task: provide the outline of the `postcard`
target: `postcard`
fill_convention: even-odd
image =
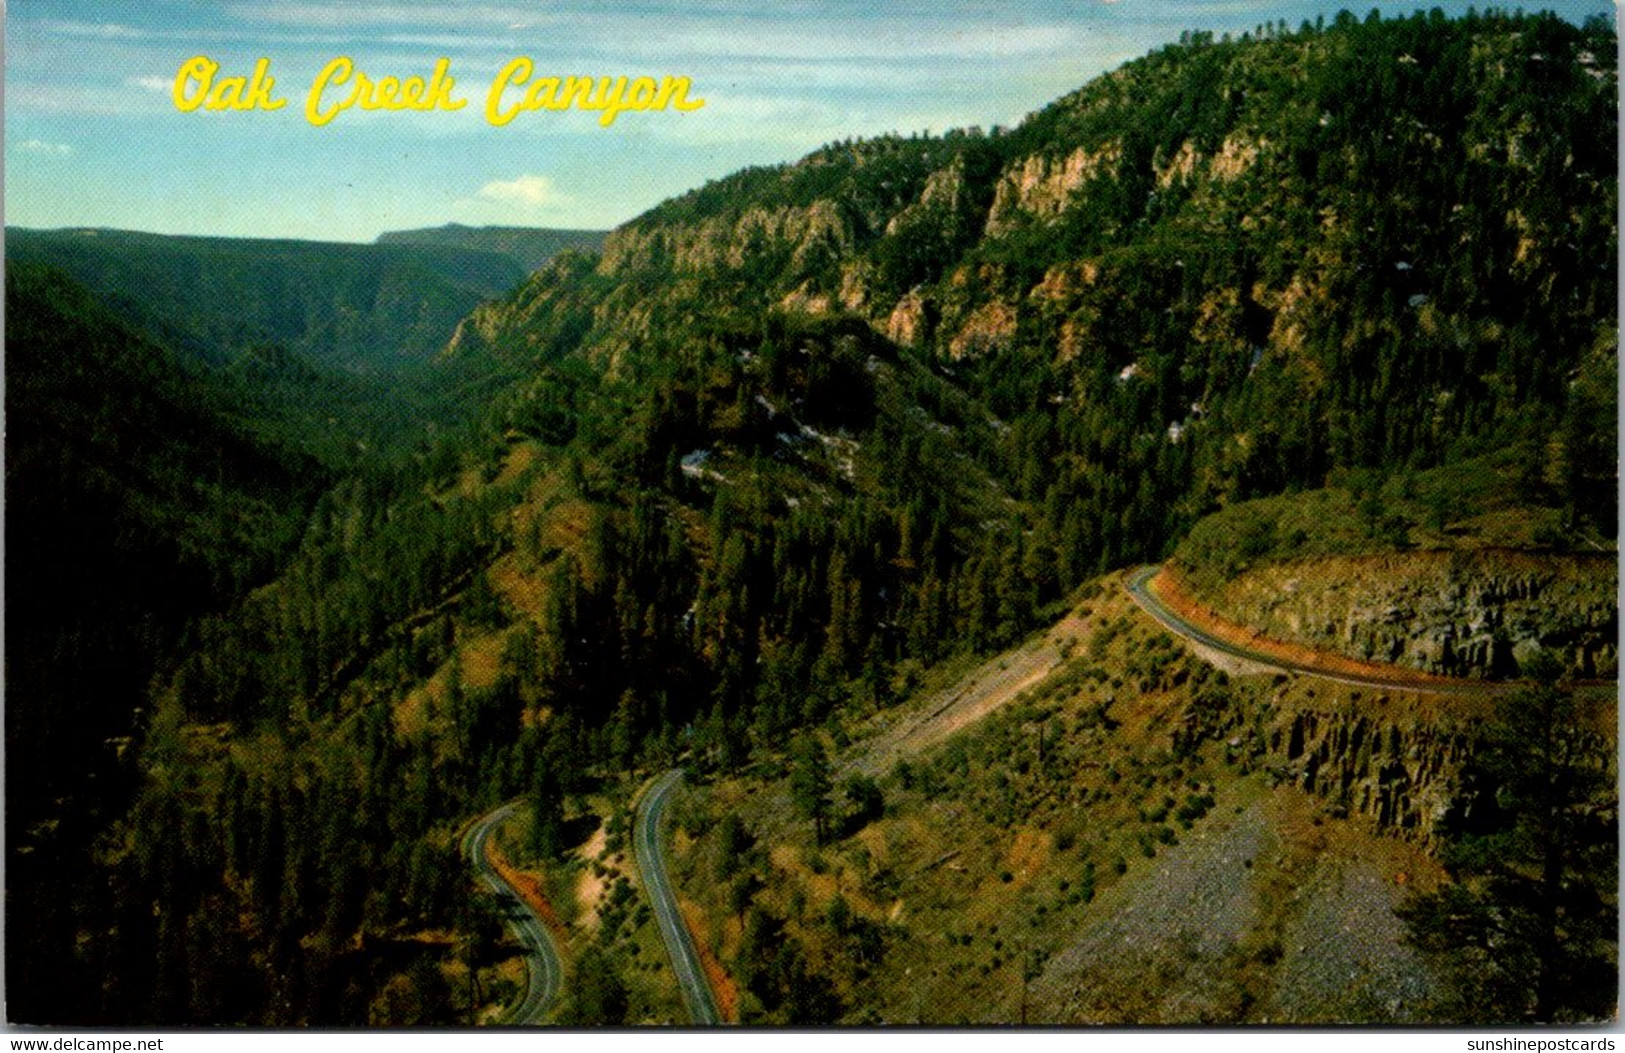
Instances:
[[[1602,0],[1557,0],[1549,11],[1394,3],[1353,11],[1320,0],[710,3],[20,0],[8,8],[5,80],[6,1019],[15,1028],[497,1031],[506,1028],[1029,1029],[1570,1028],[1582,1044],[1618,1014],[1618,104],[1616,8]]]

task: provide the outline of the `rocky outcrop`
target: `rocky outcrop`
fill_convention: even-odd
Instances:
[[[947,166],[931,174],[927,179],[917,202],[904,209],[889,220],[885,229],[886,235],[893,235],[915,223],[935,220],[941,217],[956,217],[968,207],[965,163],[963,155],[957,157]]]
[[[1100,266],[1096,260],[1079,260],[1058,264],[1048,269],[1042,281],[1034,287],[1030,295],[1035,302],[1064,308],[1072,305],[1081,294],[1099,280]]]
[[[1154,165],[1157,187],[1165,189],[1175,183],[1190,179],[1195,169],[1200,156],[1195,149],[1194,144],[1187,140],[1171,158]]]
[[[1468,759],[1470,739],[1464,727],[1435,725],[1415,720],[1392,721],[1355,712],[1333,713],[1299,711],[1274,724],[1269,731],[1268,746],[1271,767],[1281,777],[1333,802],[1338,809],[1369,818],[1379,830],[1430,841],[1446,819],[1469,818],[1476,800],[1464,791],[1463,766]]]
[[[1253,166],[1267,142],[1242,135],[1228,136],[1210,163],[1209,173],[1212,178],[1221,181],[1228,181],[1239,177]]]
[[[1251,710],[1235,695],[1223,691],[1193,699],[1177,721],[1171,740],[1175,755],[1183,756],[1199,748],[1202,741],[1221,743],[1231,761],[1266,767],[1277,779],[1329,800],[1340,814],[1366,817],[1379,831],[1430,842],[1446,819],[1469,818],[1476,799],[1466,787],[1462,771],[1470,757],[1471,731],[1467,723],[1437,723],[1412,713],[1390,714],[1349,703],[1338,709],[1312,709],[1286,701],[1282,692],[1260,710]]]
[[[1335,708],[1309,708],[1288,699],[1284,687],[1262,708],[1253,708],[1229,691],[1210,692],[1193,698],[1177,720],[1170,740],[1175,756],[1189,755],[1205,742],[1220,743],[1230,761],[1266,768],[1278,779],[1329,800],[1340,814],[1367,817],[1378,830],[1429,842],[1446,819],[1469,818],[1476,799],[1466,786],[1462,771],[1470,759],[1471,727],[1465,721],[1447,720],[1403,710],[1392,713],[1349,700]]]
[[[1199,152],[1193,142],[1187,140],[1168,157],[1158,159],[1153,166],[1157,185],[1161,188],[1191,180],[1204,172],[1207,178],[1221,182],[1228,182],[1244,174],[1257,160],[1267,143],[1236,132],[1225,139],[1216,153],[1208,157]]]
[[[888,338],[903,347],[916,348],[923,347],[933,334],[936,318],[935,305],[917,290],[904,296],[897,304],[890,315],[886,329]]]
[[[773,253],[787,253],[792,271],[806,270],[848,256],[854,242],[853,224],[832,199],[820,199],[805,207],[766,208],[754,205],[736,216],[716,216],[692,225],[644,227],[634,224],[617,229],[606,240],[599,272],[613,276],[635,271],[672,269],[681,272],[702,272],[739,268]]]
[[[1337,814],[1365,817],[1379,832],[1431,844],[1450,829],[1470,828],[1481,818],[1492,820],[1499,790],[1485,770],[1474,762],[1481,722],[1466,713],[1447,715],[1414,712],[1374,713],[1373,707],[1350,703],[1337,709],[1280,708],[1252,731],[1228,739],[1233,754],[1248,752],[1279,779],[1325,799]],[[1575,740],[1578,763],[1604,774],[1611,782],[1616,752],[1611,704],[1605,700],[1585,715],[1593,730],[1579,732]]]
[[[997,183],[985,230],[987,235],[995,236],[1006,232],[1027,217],[1050,220],[1064,211],[1073,194],[1089,180],[1117,163],[1122,153],[1120,143],[1110,142],[1095,150],[1079,147],[1063,157],[1034,155],[1010,164]]]
[[[977,357],[1007,347],[1015,336],[1017,321],[1015,309],[1008,304],[996,300],[984,304],[970,316],[949,344],[949,356],[956,360],[966,357]]]
[[[1390,663],[1443,675],[1500,678],[1517,677],[1522,662],[1539,649],[1558,655],[1572,675],[1585,679],[1617,676],[1617,569],[1612,555],[1549,554],[1472,550],[1294,561],[1260,567],[1227,584],[1216,606],[1226,617],[1276,638],[1365,660]]]

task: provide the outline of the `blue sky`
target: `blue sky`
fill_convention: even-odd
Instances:
[[[1253,0],[1011,0],[999,3],[952,0],[787,0],[776,4],[729,0],[471,0],[430,4],[398,0],[237,0],[11,0],[6,20],[5,219],[9,225],[118,227],[173,233],[369,240],[380,231],[445,223],[612,227],[670,196],[744,166],[789,161],[834,138],[1011,123],[1086,81],[1191,29],[1238,32],[1283,18],[1292,24],[1347,6],[1361,14],[1375,6],[1388,16],[1435,4]],[[519,54],[560,75],[686,75],[707,105],[694,113],[627,113],[605,129],[587,112],[523,114],[504,128],[484,123],[484,91],[502,63]],[[303,100],[317,69],[340,54],[375,76],[427,75],[438,57],[448,57],[468,107],[457,113],[345,113],[321,129],[303,120]],[[267,56],[287,107],[275,113],[179,113],[169,97],[177,68],[200,52],[239,76]],[[1560,0],[1548,6],[1577,21],[1592,13],[1614,14],[1609,0]],[[1453,14],[1467,3],[1438,2]]]

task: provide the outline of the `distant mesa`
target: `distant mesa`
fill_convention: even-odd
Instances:
[[[601,251],[607,231],[493,226],[473,227],[449,222],[444,226],[381,233],[376,240],[378,244],[406,244],[429,245],[490,252],[509,257],[527,273],[534,272],[562,252],[572,250],[596,253]]]

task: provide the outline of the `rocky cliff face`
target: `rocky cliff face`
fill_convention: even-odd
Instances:
[[[1007,232],[1023,220],[1050,220],[1060,215],[1083,185],[1098,175],[1109,172],[1122,156],[1121,142],[1109,141],[1094,149],[1081,147],[1062,157],[1036,155],[1023,158],[1007,167],[997,183],[991,208],[987,216],[985,227],[987,234],[995,236]]]
[[[1569,142],[1561,129],[1544,152],[1512,147],[1548,133],[1501,88],[1511,57],[1533,46],[1488,20],[1460,34],[1477,45],[1496,43],[1495,57],[1463,64],[1457,80],[1496,86],[1446,103],[1414,91],[1394,101],[1394,113],[1338,112],[1380,64],[1389,78],[1416,79],[1421,26],[1392,41],[1373,26],[1219,46],[1193,41],[1127,65],[1041,110],[1013,131],[953,131],[940,138],[891,136],[830,145],[791,165],[746,170],[664,204],[608,235],[594,281],[634,286],[641,297],[670,297],[666,287],[691,278],[705,283],[698,299],[741,309],[777,308],[805,314],[853,313],[904,346],[944,358],[973,360],[1037,343],[1059,364],[1109,359],[1113,374],[1131,361],[1114,344],[1145,342],[1124,317],[1154,314],[1180,356],[1249,355],[1260,345],[1299,356],[1308,337],[1349,324],[1338,312],[1367,275],[1378,272],[1423,323],[1459,344],[1472,326],[1433,304],[1453,260],[1482,253],[1462,200],[1430,200],[1411,176],[1363,154],[1377,140],[1413,165],[1425,162],[1455,177],[1464,164],[1515,166],[1517,191],[1477,193],[1494,201],[1494,246],[1510,245],[1499,271],[1549,251],[1559,236],[1524,217],[1571,210],[1514,199],[1533,186],[1578,202],[1612,184],[1611,147]],[[1191,388],[1168,406],[1211,401],[1215,384],[1234,384],[1236,369],[1228,363],[1209,371],[1182,364]],[[1592,66],[1566,87],[1575,108],[1613,99],[1613,72]],[[1388,214],[1413,216],[1378,247],[1363,208],[1374,201]],[[1283,260],[1262,267],[1251,248],[1209,258],[1212,244],[1241,244],[1256,236]],[[1347,363],[1315,362],[1304,383],[1319,384]],[[1564,156],[1560,172],[1528,169],[1528,157]],[[1468,131],[1442,138],[1438,107]],[[1361,34],[1360,60],[1373,68],[1349,68],[1350,37]],[[1362,329],[1341,342],[1360,345],[1379,335]],[[1533,61],[1556,63],[1553,41]],[[502,335],[483,323],[485,340],[502,343]],[[1147,252],[1124,254],[1123,247],[1143,242]],[[1509,147],[1506,128],[1526,129]],[[1329,337],[1321,354],[1342,354]],[[521,312],[507,329],[529,324]]]
[[[1409,553],[1274,564],[1254,569],[1227,585],[1218,603],[1222,613],[1269,636],[1366,659],[1452,676],[1514,678],[1531,653],[1541,649],[1559,655],[1571,674],[1585,679],[1617,676],[1617,569],[1612,555],[1543,555],[1483,550],[1446,553]]]
[[[1338,813],[1366,817],[1378,831],[1430,843],[1445,820],[1469,817],[1481,788],[1470,786],[1465,771],[1471,759],[1472,722],[1488,712],[1487,700],[1463,700],[1459,710],[1442,712],[1384,696],[1374,700],[1338,687],[1315,687],[1283,680],[1269,701],[1254,709],[1227,692],[1189,703],[1171,739],[1175,754],[1195,748],[1203,740],[1222,744],[1230,762],[1267,769],[1275,778],[1327,799]]]
[[[1448,827],[1471,827],[1480,811],[1494,811],[1497,789],[1474,764],[1475,729],[1487,710],[1488,702],[1461,702],[1459,712],[1412,710],[1396,699],[1381,698],[1377,706],[1355,702],[1320,708],[1287,705],[1274,708],[1249,742],[1254,755],[1278,777],[1327,800],[1338,813],[1366,817],[1378,831],[1430,844]],[[1581,734],[1579,745],[1583,755],[1600,770],[1611,771],[1615,755],[1611,699],[1597,697],[1589,719],[1596,730]],[[1238,736],[1231,741],[1246,749],[1249,741]]]
[[[615,231],[589,267],[555,261],[502,303],[482,309],[459,330],[452,353],[495,357],[510,376],[573,353],[625,375],[704,349],[746,359],[749,337],[770,320],[866,326],[1009,425],[996,455],[1021,468],[1020,497],[1043,505],[1047,535],[1068,574],[1154,556],[1206,511],[1258,497],[1324,485],[1332,469],[1433,465],[1472,438],[1490,448],[1512,435],[1554,429],[1536,476],[1570,479],[1602,538],[1615,533],[1617,472],[1606,426],[1615,419],[1615,274],[1594,262],[1615,257],[1616,101],[1612,32],[1486,16],[1460,20],[1354,21],[1230,42],[1190,39],[1137,60],[1034,113],[1017,128],[835,142],[792,164],[743,170],[662,204]],[[1498,583],[1448,616],[1426,595],[1351,600],[1347,614],[1309,604],[1280,614],[1310,638],[1349,640],[1357,653],[1451,672],[1508,674],[1531,645],[1563,647],[1577,670],[1602,676],[1614,663],[1611,624],[1597,608],[1569,627],[1500,603]],[[1535,579],[1506,584],[1513,598],[1552,591]]]
[[[664,226],[648,229],[633,225],[618,229],[606,239],[600,272],[612,276],[647,270],[694,272],[737,270],[770,254],[788,254],[791,267],[797,271],[847,256],[854,242],[854,220],[831,199],[819,199],[803,207],[777,207],[749,206],[736,216],[716,216],[690,226]]]
[[[1470,740],[1465,728],[1454,723],[1432,724],[1413,719],[1386,719],[1352,711],[1336,713],[1301,711],[1277,722],[1269,731],[1269,763],[1281,777],[1331,801],[1338,809],[1369,818],[1379,830],[1430,841],[1446,818],[1467,818],[1477,801],[1466,789],[1463,774]]]

